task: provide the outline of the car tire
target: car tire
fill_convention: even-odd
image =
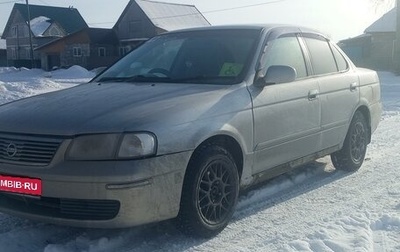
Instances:
[[[232,155],[223,147],[216,145],[208,145],[195,152],[188,166],[184,181],[181,200],[180,210],[178,216],[178,226],[183,233],[197,237],[208,238],[214,236],[223,230],[230,220],[234,212],[237,203],[239,190],[239,181],[238,170]]]
[[[335,168],[339,170],[352,171],[357,171],[361,166],[364,160],[366,152],[369,136],[369,132],[366,120],[363,114],[359,111],[357,111],[354,116],[351,123],[343,145],[342,149],[330,155],[333,164]]]

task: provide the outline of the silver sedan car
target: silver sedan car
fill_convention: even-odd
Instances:
[[[336,169],[355,171],[362,165],[368,145],[381,117],[380,84],[375,71],[356,68],[346,55],[326,37],[310,28],[276,26],[222,26],[175,31],[156,36],[137,48],[89,82],[69,89],[20,100],[0,106],[0,211],[30,219],[72,226],[109,228],[126,227],[173,219],[184,232],[191,235],[207,237],[217,234],[227,225],[234,211],[240,190],[283,173],[302,164],[330,154]]]

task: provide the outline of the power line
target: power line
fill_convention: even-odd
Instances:
[[[280,2],[287,1],[285,0],[276,0],[274,1],[270,1],[256,4],[246,5],[235,7],[220,9],[206,11],[200,12],[200,14],[205,14],[212,13],[223,12],[232,10],[248,8],[257,6],[273,4]],[[156,17],[152,18],[153,20],[160,19],[165,19],[178,17],[189,16],[198,15],[199,13],[189,13],[191,14],[174,15],[168,16]]]
[[[15,3],[23,1],[24,0],[14,0],[12,1],[0,2],[0,5],[4,4]]]
[[[175,18],[177,17],[192,16],[202,14],[215,13],[229,11],[234,10],[247,8],[265,5],[273,4],[285,1],[288,1],[286,0],[276,0],[274,1],[270,1],[256,4],[246,5],[235,7],[220,9],[205,11],[199,13],[195,13],[176,15],[164,16],[151,18],[152,20],[163,19]],[[99,23],[89,23],[89,25],[90,25],[111,24],[115,22],[103,22]]]
[[[41,0],[36,0],[46,5],[50,6],[50,4],[45,1]]]
[[[266,5],[273,4],[285,1],[287,0],[276,0],[274,1],[265,2],[261,3],[248,5],[241,6],[228,8],[222,9],[220,9],[207,11],[201,12],[204,13],[213,13],[227,11],[239,9],[249,8],[252,7]]]
[[[0,5],[5,4],[15,3],[19,2],[23,2],[23,0],[9,0],[11,1],[0,2]],[[36,0],[46,5],[50,6],[50,4],[45,1],[41,0]]]

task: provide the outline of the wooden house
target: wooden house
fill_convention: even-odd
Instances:
[[[9,64],[17,67],[26,66],[31,66],[30,43],[29,35],[31,33],[33,49],[50,42],[59,38],[78,31],[88,27],[88,26],[76,8],[68,8],[34,5],[29,5],[29,14],[27,5],[15,3],[10,15],[3,34],[1,38],[6,40],[7,50],[7,56]],[[39,53],[35,51],[34,58],[37,66],[39,66],[41,57]],[[30,20],[30,27],[27,25]]]
[[[339,45],[355,63],[358,66],[371,68],[377,70],[394,70],[395,56],[396,25],[397,10],[394,8],[385,14],[379,19],[369,26],[362,35],[352,38],[340,41]]]
[[[125,54],[142,42],[158,34],[174,30],[196,27],[210,26],[210,24],[207,20],[194,5],[190,5],[178,4],[144,0],[131,0],[126,7],[122,14],[113,28],[117,35],[120,42],[119,45],[119,52],[121,56]]]
[[[50,70],[56,67],[66,67],[74,65],[79,65],[88,69],[91,69],[99,67],[108,66],[117,59],[136,47],[141,43],[158,34],[169,31],[180,29],[195,27],[209,26],[210,24],[194,5],[190,5],[176,4],[143,0],[131,0],[128,4],[112,29],[88,28],[86,24],[82,29],[76,29],[73,33],[64,26],[62,20],[58,20],[54,19],[52,25],[60,31],[59,37],[52,36],[50,41],[35,44],[35,58],[41,61],[41,67],[46,70]],[[52,29],[50,25],[47,30],[40,30],[42,37],[50,36]],[[36,18],[40,21],[46,21],[45,17],[51,17],[42,15]],[[32,29],[34,34],[38,29]],[[14,58],[17,56],[11,52]],[[35,35],[36,40],[40,37]],[[73,27],[77,28],[78,24]]]
[[[118,40],[113,29],[91,28],[85,28],[85,29],[56,40],[37,48],[36,51],[40,51],[41,57],[42,69],[50,70],[56,67],[68,67],[74,65],[79,65],[85,68],[90,69],[109,65],[118,59],[118,54],[117,50]]]

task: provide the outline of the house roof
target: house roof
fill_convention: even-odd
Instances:
[[[365,33],[355,37],[342,40],[341,40],[337,43],[341,46],[346,46],[356,44],[354,45],[359,45],[361,43],[366,43],[370,41],[371,41],[372,36],[373,35]]]
[[[118,44],[118,39],[113,29],[97,28],[86,28],[76,32],[68,35],[59,39],[50,42],[46,44],[39,47],[35,48],[35,50],[42,50],[47,48],[48,47],[64,41],[68,41],[70,38],[78,35],[83,33],[87,34],[87,36],[92,44],[110,44],[108,45]]]
[[[127,6],[124,12],[121,16],[116,25],[118,24],[124,15],[129,9],[129,6],[133,3],[131,2],[136,2],[138,5],[156,27],[160,28],[166,31],[170,31],[175,30],[195,27],[199,27],[210,26],[210,24],[207,20],[201,13],[194,5],[189,5],[170,3],[161,2],[145,0],[131,0]]]
[[[60,24],[65,31],[69,34],[80,30],[89,26],[87,24],[77,9],[70,7],[69,8],[48,6],[34,5],[29,5],[30,11],[30,16],[31,20],[40,17],[45,17]],[[28,9],[26,4],[22,4],[16,3],[14,6],[4,31],[3,38],[12,23],[12,18],[16,11],[20,13],[27,23],[28,19]]]
[[[365,30],[365,33],[369,33],[386,32],[395,32],[396,30],[396,20],[397,16],[396,14],[397,10],[398,9],[394,8],[388,12],[381,17],[381,18],[376,21]]]
[[[37,17],[31,20],[31,30],[35,37],[36,36],[42,36],[51,25],[52,23],[51,19],[43,16],[39,16],[41,17]]]

